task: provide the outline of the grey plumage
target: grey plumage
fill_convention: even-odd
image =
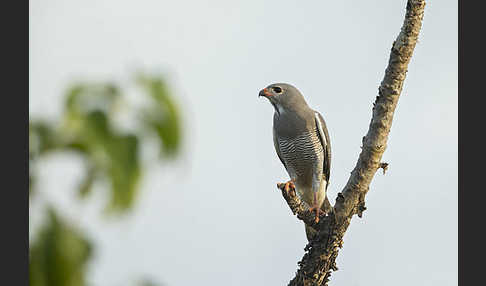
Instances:
[[[276,83],[269,86],[261,91],[259,95],[264,96],[271,102],[275,109],[273,124],[273,136],[274,146],[278,156],[286,169],[291,179],[295,184],[296,190],[299,195],[308,205],[317,209],[321,208],[326,212],[330,210],[330,205],[326,198],[326,190],[329,183],[331,158],[330,140],[325,122],[321,114],[309,107],[301,93],[291,85],[283,83]],[[306,232],[309,239],[312,234],[313,230],[306,226]]]

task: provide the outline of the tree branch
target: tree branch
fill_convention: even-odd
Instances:
[[[306,252],[298,265],[300,266],[294,278],[290,281],[289,285],[326,285],[333,270],[337,270],[335,262],[339,250],[342,246],[344,235],[354,214],[360,217],[365,209],[364,199],[370,184],[377,170],[381,168],[385,171],[388,164],[380,162],[386,147],[389,132],[391,128],[394,112],[400,96],[410,60],[418,38],[422,23],[425,5],[425,0],[408,0],[405,18],[401,31],[392,46],[388,66],[385,71],[385,76],[379,87],[379,94],[374,102],[371,122],[367,133],[363,140],[362,151],[347,183],[342,192],[338,195],[332,212],[317,224],[313,223],[313,216],[308,210],[308,206],[300,200],[297,196],[290,194],[284,190],[283,185],[278,186],[282,191],[283,196],[294,214],[300,219],[317,230],[317,235],[306,247]]]
[[[282,195],[286,201],[294,215],[297,215],[297,218],[301,220],[305,223],[310,226],[316,227],[315,218],[315,214],[309,211],[309,206],[304,202],[295,194],[295,190],[286,191],[283,183],[277,184],[277,186],[282,192]]]

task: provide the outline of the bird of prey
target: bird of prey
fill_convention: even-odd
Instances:
[[[326,196],[326,192],[329,182],[331,158],[331,150],[330,141],[325,121],[320,113],[310,108],[301,93],[294,86],[284,83],[274,83],[261,90],[258,95],[268,99],[275,109],[273,121],[273,139],[276,152],[290,177],[289,181],[285,183],[285,190],[295,189],[300,198],[310,206],[310,210],[315,212],[315,222],[319,222],[319,216],[327,213],[332,209]],[[306,225],[306,233],[309,240],[315,234],[315,230]]]

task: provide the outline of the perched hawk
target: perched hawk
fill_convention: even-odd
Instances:
[[[331,206],[326,196],[326,191],[329,181],[331,157],[331,149],[329,136],[325,122],[321,114],[308,106],[302,94],[293,85],[282,83],[275,83],[261,90],[259,95],[267,98],[274,107],[273,134],[274,146],[278,156],[290,176],[290,180],[285,184],[285,188],[295,188],[300,198],[308,204],[315,213],[315,221],[319,222],[319,215],[330,212]],[[307,239],[311,239],[316,231],[310,227],[306,226]]]

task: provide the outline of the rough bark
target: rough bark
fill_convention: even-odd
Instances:
[[[298,264],[299,268],[294,278],[290,281],[289,285],[326,285],[333,270],[337,270],[335,261],[343,242],[343,237],[350,223],[352,217],[356,214],[360,217],[366,208],[364,200],[370,184],[377,170],[382,168],[384,173],[389,165],[380,161],[387,145],[387,139],[391,128],[394,112],[400,96],[410,60],[418,38],[422,23],[425,5],[425,0],[408,0],[406,10],[405,20],[397,38],[393,43],[391,50],[388,66],[385,71],[385,76],[379,87],[379,91],[373,106],[372,119],[367,133],[362,142],[362,151],[346,185],[338,195],[332,212],[316,224],[314,223],[313,216],[309,211],[308,206],[292,193],[286,192],[282,185],[278,185],[282,192],[284,198],[287,202],[293,213],[307,224],[313,226],[318,232],[315,238],[305,247],[306,253]]]

